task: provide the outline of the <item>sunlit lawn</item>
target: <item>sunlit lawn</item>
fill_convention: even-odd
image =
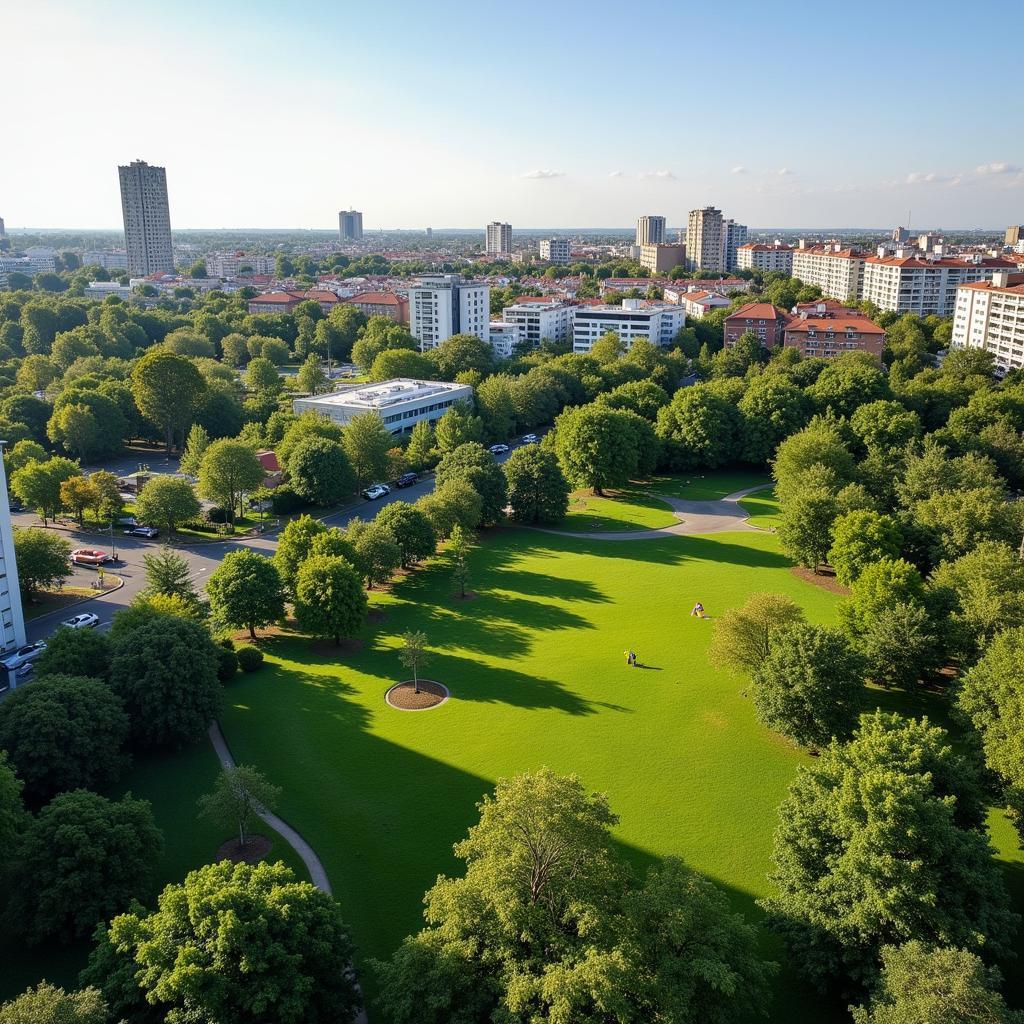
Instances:
[[[558,524],[557,529],[575,532],[618,532],[662,528],[679,522],[668,504],[639,490],[623,490],[596,497],[587,491],[575,492],[570,498],[569,513],[564,522]]]
[[[739,500],[739,505],[749,514],[749,524],[764,529],[772,529],[777,527],[779,519],[779,510],[773,488],[769,487],[762,490],[757,491]]]
[[[717,500],[737,491],[763,483],[767,485],[769,481],[765,472],[738,470],[721,470],[698,472],[673,476],[661,476],[653,478],[647,487],[648,491],[686,500],[702,501]]]

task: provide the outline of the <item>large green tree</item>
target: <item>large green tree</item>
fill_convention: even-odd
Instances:
[[[714,664],[725,664],[737,670],[752,674],[764,664],[770,654],[772,638],[781,630],[803,621],[803,612],[790,598],[782,594],[753,593],[742,606],[727,609],[714,620],[714,630],[709,656]]]
[[[857,646],[867,660],[867,675],[875,682],[885,686],[911,687],[939,665],[942,646],[936,634],[935,626],[928,612],[922,605],[907,600],[885,606],[884,612],[865,618],[863,628],[857,639]]]
[[[923,605],[925,595],[923,581],[917,569],[904,559],[882,558],[867,565],[853,583],[850,595],[839,607],[839,617],[845,631],[854,638],[865,635],[874,620],[889,613],[897,604],[904,603]]]
[[[299,443],[292,451],[287,465],[291,487],[305,501],[325,507],[337,504],[355,491],[357,479],[344,447],[340,443],[322,438],[310,437]]]
[[[15,998],[0,1005],[0,1024],[108,1024],[110,1017],[101,993],[96,989],[91,988],[69,992],[43,981]]]
[[[828,560],[835,570],[836,577],[844,586],[850,586],[860,575],[866,566],[883,558],[898,558],[901,553],[903,538],[898,524],[893,517],[868,510],[857,510],[838,516],[832,527],[832,543],[828,555]]]
[[[158,526],[172,536],[177,526],[195,519],[200,513],[200,505],[192,485],[186,480],[169,475],[156,475],[145,484],[136,501],[135,512],[137,519]]]
[[[108,634],[92,629],[62,629],[57,630],[47,638],[47,648],[34,662],[35,675],[37,679],[53,675],[84,676],[96,679],[106,679],[109,673],[111,651]]]
[[[737,406],[713,390],[711,386],[700,384],[678,390],[670,403],[658,412],[657,433],[664,447],[664,459],[671,468],[682,470],[701,468],[715,469],[725,465],[739,457],[742,441],[742,416]]]
[[[335,645],[340,645],[342,638],[354,636],[362,626],[366,615],[367,599],[359,573],[347,559],[338,556],[314,555],[305,560],[299,568],[295,582],[294,615],[301,630],[314,636],[334,639]]]
[[[420,510],[430,523],[438,539],[447,539],[456,525],[470,531],[475,530],[480,523],[482,512],[483,500],[472,486],[463,480],[455,479],[416,500],[415,507]]]
[[[303,561],[310,555],[314,538],[326,532],[327,528],[323,522],[307,514],[303,514],[287,523],[279,535],[276,549],[273,556],[273,561],[277,568],[283,585],[289,594],[293,593],[295,577]]]
[[[239,440],[225,438],[211,443],[203,455],[200,467],[198,488],[201,495],[220,504],[229,516],[233,516],[236,510],[242,515],[242,501],[245,494],[254,491],[262,485],[264,478],[264,470],[251,447]]]
[[[512,518],[518,522],[535,523],[549,523],[561,521],[567,513],[569,498],[569,485],[554,453],[534,444],[516,449],[505,462],[503,467],[508,487],[508,498]]]
[[[192,420],[206,387],[202,375],[192,360],[165,350],[151,350],[134,364],[130,379],[132,394],[140,413],[158,427],[168,450],[181,441]]]
[[[353,546],[356,556],[356,566],[365,580],[368,589],[386,583],[390,580],[401,564],[401,550],[392,532],[374,521],[369,523],[354,518],[349,524],[346,530],[346,537]]]
[[[437,466],[435,480],[436,487],[441,488],[451,481],[460,480],[472,487],[480,496],[482,503],[480,522],[484,526],[495,525],[503,521],[507,502],[507,486],[504,473],[491,454],[480,444],[471,441],[444,455]]]
[[[285,611],[283,584],[275,562],[254,551],[242,549],[227,554],[208,580],[206,588],[210,601],[211,612],[216,620],[228,626],[247,629],[251,638],[256,639],[256,627],[264,627],[283,619]]]
[[[390,531],[399,545],[403,567],[407,567],[430,556],[436,552],[437,536],[427,516],[417,506],[401,501],[394,501],[382,507],[375,518],[379,526]]]
[[[342,443],[358,487],[362,488],[373,482],[385,479],[389,469],[388,452],[396,442],[379,413],[373,411],[356,415],[345,426],[342,439]]]
[[[832,542],[832,529],[837,517],[838,505],[835,494],[829,488],[809,483],[790,494],[782,505],[777,531],[780,543],[785,553],[799,565],[811,569],[816,573],[829,552]]]
[[[160,595],[181,600],[187,605],[198,608],[202,605],[193,582],[192,568],[184,556],[167,547],[161,547],[159,551],[146,553],[143,557],[146,585],[143,593],[151,596]]]
[[[638,473],[640,462],[637,433],[632,428],[630,417],[635,414],[591,404],[563,412],[556,421],[554,446],[558,459],[569,482],[577,487],[590,487],[596,495],[602,494],[604,489],[624,486]]]
[[[14,551],[21,592],[30,602],[40,589],[58,587],[72,574],[70,562],[71,544],[60,535],[49,531],[33,528],[17,530],[14,535]]]
[[[16,471],[12,476],[10,483],[11,491],[28,507],[39,511],[45,527],[48,518],[54,518],[61,507],[61,483],[82,473],[78,464],[62,457],[53,457],[44,462],[31,462]]]

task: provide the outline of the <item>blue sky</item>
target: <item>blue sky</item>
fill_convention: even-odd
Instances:
[[[998,226],[1024,220],[1024,108],[1009,55],[1024,26],[1024,5],[1008,5],[996,12],[946,2],[728,3],[484,2],[301,3],[77,3],[38,0],[0,9],[9,101],[16,82],[27,83],[19,99],[4,106],[0,169],[0,212],[10,226],[119,227],[116,165],[138,157],[167,166],[173,227],[334,227],[338,208],[361,208],[367,227],[471,227],[498,218],[522,227],[627,226],[643,213],[658,213],[679,226],[689,208],[712,203],[752,226],[881,226],[912,221],[914,227]]]

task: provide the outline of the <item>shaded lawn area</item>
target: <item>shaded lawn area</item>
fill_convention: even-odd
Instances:
[[[684,500],[707,501],[720,499],[734,492],[763,483],[767,485],[769,481],[766,471],[748,470],[725,470],[697,472],[670,476],[654,476],[647,486],[648,490]]]
[[[774,488],[770,487],[753,493],[739,500],[739,505],[749,514],[749,521],[751,525],[767,530],[777,528],[779,520],[779,504],[775,496]]]
[[[164,836],[164,849],[158,870],[157,893],[170,883],[181,881],[189,871],[213,861],[220,844],[235,836],[235,829],[221,828],[198,816],[197,799],[212,789],[220,765],[209,743],[204,739],[203,743],[185,750],[137,758],[133,767],[119,784],[105,795],[116,798],[127,792],[151,802],[157,824]],[[64,946],[53,944],[26,950],[14,936],[6,935],[0,941],[0,956],[4,966],[0,974],[0,1000],[12,997],[43,978],[65,987],[77,987],[77,975],[85,965],[92,947],[91,939]],[[258,823],[253,830],[272,838],[273,844],[265,860],[284,860],[302,881],[310,880],[305,867],[289,845],[271,830]]]
[[[94,588],[75,586],[65,586],[59,590],[54,591],[44,590],[38,591],[33,597],[31,603],[23,603],[24,620],[29,621],[51,613],[77,604],[85,600],[100,596],[106,591]]]
[[[623,490],[606,492],[603,497],[595,497],[588,491],[577,492],[570,496],[569,515],[555,528],[572,532],[619,532],[635,530],[655,529],[673,525],[679,521],[668,504],[641,491]]]

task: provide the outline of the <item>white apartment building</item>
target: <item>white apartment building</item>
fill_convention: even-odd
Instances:
[[[491,222],[486,226],[485,250],[487,255],[506,256],[511,255],[512,235],[512,227],[510,223],[498,222]]]
[[[853,249],[843,249],[839,242],[829,242],[819,245],[808,245],[802,239],[792,253],[792,276],[805,284],[818,286],[826,297],[846,301],[856,301],[862,298],[865,260],[865,254]]]
[[[126,250],[92,250],[83,252],[81,259],[83,266],[98,266],[105,269],[128,270],[128,255]]]
[[[709,312],[719,308],[726,308],[732,305],[732,300],[714,292],[699,290],[680,293],[678,304],[682,306],[687,316],[693,319],[701,319]]]
[[[637,247],[645,245],[662,244],[666,239],[666,220],[664,216],[648,215],[639,218],[637,224],[635,243]]]
[[[703,269],[717,271],[725,271],[723,222],[722,211],[710,206],[689,211],[686,240],[687,265],[692,269]]]
[[[490,302],[488,285],[466,282],[457,274],[423,276],[417,279],[409,290],[410,333],[419,341],[421,350],[435,347],[452,335],[462,333],[473,334],[485,341],[489,341]]]
[[[52,272],[56,269],[55,258],[51,256],[32,256],[20,253],[0,253],[0,280],[6,282],[7,275],[13,272],[18,272],[31,276],[37,273]]]
[[[491,321],[489,325],[489,340],[495,355],[501,358],[510,358],[515,352],[516,348],[523,339],[523,331],[520,324],[507,322],[503,321]]]
[[[19,576],[14,551],[13,534],[5,470],[2,459],[0,459],[0,655],[26,644],[25,626],[20,594]]]
[[[239,253],[216,253],[210,254],[205,257],[207,273],[210,277],[230,279],[240,276],[243,268],[252,268],[245,270],[246,274],[266,275],[275,273],[276,260],[274,256]]]
[[[363,237],[363,215],[361,211],[350,210],[346,211],[339,211],[339,237],[342,242],[361,241]]]
[[[101,300],[112,295],[125,300],[132,297],[132,287],[128,285],[123,285],[115,281],[91,281],[84,289],[82,294],[86,297]]]
[[[541,260],[556,264],[569,264],[571,260],[571,246],[568,239],[551,238],[539,240],[539,256]]]
[[[605,333],[616,332],[627,351],[637,338],[644,338],[661,347],[669,346],[686,321],[685,310],[680,306],[662,303],[653,303],[638,299],[623,299],[620,305],[598,305],[577,307],[574,314],[573,329],[573,352],[587,353]]]
[[[118,166],[124,227],[129,272],[136,276],[145,276],[157,272],[174,272],[174,264],[169,217],[168,193],[165,168],[149,165],[144,161],[133,161],[129,166]]]
[[[1017,267],[1012,261],[998,257],[988,258],[976,254],[962,257],[922,256],[901,249],[891,256],[873,256],[865,259],[862,296],[884,310],[922,315],[952,316],[956,307],[958,287],[991,279],[999,271],[1013,272]]]
[[[793,247],[776,241],[773,245],[758,243],[748,243],[739,247],[737,251],[737,265],[739,269],[780,272],[792,276],[793,258]]]
[[[369,412],[379,413],[390,432],[396,434],[410,431],[415,424],[422,421],[434,423],[458,400],[473,400],[472,386],[453,383],[397,378],[380,383],[355,387],[326,394],[293,399],[293,411],[298,415],[307,412],[314,412],[342,425],[351,421],[355,416]]]
[[[986,350],[993,355],[997,367],[1001,372],[1024,368],[1024,273],[1012,273],[1003,270],[994,272],[991,280],[962,285],[957,289],[951,343],[952,348],[978,348]]]
[[[737,256],[739,247],[746,243],[748,229],[746,225],[742,225],[731,219],[725,219],[722,224],[723,264],[722,270],[733,271],[737,269]]]
[[[563,342],[569,340],[572,334],[574,304],[554,297],[546,297],[541,299],[521,298],[503,309],[502,316],[503,322],[517,325],[521,328],[522,340],[532,348],[538,347],[542,341]]]

